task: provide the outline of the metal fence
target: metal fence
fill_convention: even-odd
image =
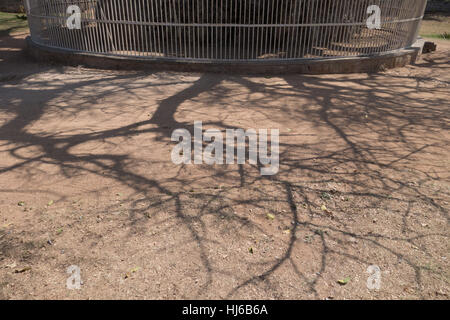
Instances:
[[[371,55],[391,51],[409,46],[415,41],[427,0],[25,0],[28,14],[32,40],[41,45],[89,53],[159,59],[218,61],[281,60]],[[372,4],[381,8],[381,26],[374,29],[367,27],[368,9]],[[66,25],[71,13],[66,10],[72,5],[79,6],[81,13],[81,24],[79,29],[71,29]]]

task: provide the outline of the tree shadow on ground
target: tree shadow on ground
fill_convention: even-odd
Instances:
[[[423,279],[424,265],[406,246],[418,246],[421,253],[435,258],[432,241],[448,241],[448,234],[442,228],[422,229],[419,221],[436,219],[448,225],[448,190],[440,187],[447,181],[448,162],[438,160],[448,153],[448,141],[442,132],[448,131],[448,99],[444,80],[434,79],[430,94],[418,98],[417,92],[433,78],[433,74],[418,78],[393,74],[381,74],[350,76],[290,76],[272,78],[204,74],[186,79],[177,74],[113,73],[92,71],[74,72],[62,81],[61,72],[26,78],[12,87],[8,81],[0,83],[1,102],[0,111],[5,116],[0,125],[0,143],[2,158],[11,160],[0,168],[0,177],[12,173],[32,176],[39,165],[51,165],[58,168],[58,174],[68,179],[82,173],[109,179],[134,191],[134,195],[144,195],[137,200],[130,196],[128,205],[138,233],[143,217],[156,210],[168,209],[196,245],[206,280],[198,289],[190,292],[189,298],[201,297],[213,289],[218,275],[234,276],[228,268],[218,268],[211,258],[208,235],[213,225],[221,233],[222,216],[226,216],[227,226],[235,231],[235,240],[242,236],[241,231],[265,233],[259,221],[234,212],[236,206],[260,209],[264,212],[276,207],[286,208],[279,214],[290,223],[288,237],[281,254],[273,258],[254,262],[255,272],[239,273],[239,281],[222,297],[233,298],[249,286],[258,286],[267,296],[278,290],[278,297],[283,297],[282,291],[271,282],[281,268],[289,269],[312,297],[321,297],[317,287],[333,260],[340,258],[368,266],[374,263],[367,252],[378,252],[405,263],[404,269],[414,273],[414,295],[419,297],[430,296]],[[245,165],[231,168],[205,167],[198,168],[194,179],[184,172],[186,165],[176,169],[180,173],[164,180],[136,169],[143,159],[127,153],[117,154],[106,151],[76,152],[77,148],[89,144],[104,146],[109,139],[122,138],[125,144],[132,136],[147,136],[151,143],[169,142],[173,129],[184,128],[193,132],[193,117],[204,122],[204,127],[213,127],[222,130],[241,127],[238,123],[223,116],[230,110],[239,110],[239,106],[256,119],[270,120],[281,125],[280,148],[280,172],[271,178],[258,175],[259,166]],[[32,126],[58,114],[87,112],[113,94],[126,108],[113,107],[103,121],[133,110],[140,113],[151,98],[158,94],[165,97],[158,100],[148,119],[106,129],[83,128],[83,132],[30,130]],[[292,254],[302,250],[305,240],[298,234],[315,236],[316,259],[313,263],[314,275],[310,276]],[[356,240],[361,246],[373,248],[363,254],[347,249]],[[375,218],[388,224],[383,228],[371,228]],[[207,112],[223,108],[223,113],[212,118]],[[234,195],[235,191],[247,195],[239,200]],[[212,217],[217,224],[205,223],[206,217]],[[170,94],[178,84],[184,88]],[[133,99],[137,106],[127,104],[127,99]],[[170,226],[159,232],[174,232]],[[327,211],[320,209],[323,202],[328,207]],[[187,117],[179,115],[181,106]],[[30,153],[23,150],[37,150]]]

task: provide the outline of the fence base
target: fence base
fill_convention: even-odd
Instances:
[[[29,36],[27,42],[27,50],[29,55],[40,62],[54,63],[75,66],[80,66],[100,69],[162,71],[205,72],[239,74],[273,75],[280,74],[332,74],[355,73],[371,73],[415,63],[423,48],[424,41],[420,39],[410,47],[378,55],[337,58],[305,59],[292,60],[279,62],[258,61],[250,62],[218,62],[208,61],[204,62],[167,59],[161,58],[153,59],[102,55],[71,51],[66,49],[50,48],[34,43]]]

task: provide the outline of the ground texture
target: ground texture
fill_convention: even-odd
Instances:
[[[449,42],[438,41],[438,51],[424,56],[416,65],[375,74],[311,76],[256,77],[204,74],[115,72],[37,64],[29,61],[22,52],[25,34],[3,35],[0,45],[0,299],[144,298],[155,299],[207,298],[266,299],[450,299],[449,245],[449,83],[450,79]],[[171,132],[177,128],[191,129],[195,120],[202,120],[205,128],[280,128],[280,173],[272,177],[262,177],[257,167],[248,164],[221,166],[196,165],[176,166],[171,161]],[[72,265],[80,266],[82,283],[81,290],[67,290],[67,268]],[[377,265],[381,270],[381,289],[367,289],[367,267]]]

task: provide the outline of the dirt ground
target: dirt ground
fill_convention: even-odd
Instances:
[[[22,52],[25,33],[0,38],[0,299],[408,299],[450,299],[449,243],[449,120],[450,42],[436,40],[438,51],[424,56],[416,65],[375,74],[263,77],[204,74],[119,72],[47,65],[31,62]],[[175,128],[192,128],[195,120],[202,120],[205,128],[280,128],[280,172],[274,177],[261,177],[258,167],[251,165],[173,165],[170,156],[174,143],[169,140]],[[67,290],[67,267],[80,266],[82,284],[80,290]],[[377,265],[381,270],[381,288],[369,291],[367,267]]]
[[[424,37],[441,38],[445,38],[450,39],[450,13],[429,13],[429,14],[425,14],[424,18],[422,22],[420,31],[420,35]]]

